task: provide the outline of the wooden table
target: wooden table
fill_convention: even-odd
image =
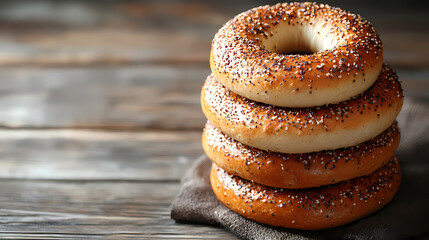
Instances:
[[[106,238],[115,239],[146,238],[234,238],[231,234],[222,229],[204,225],[177,224],[169,217],[169,206],[180,189],[180,178],[202,151],[200,140],[205,119],[199,107],[199,92],[205,78],[210,72],[208,62],[211,39],[221,25],[236,14],[268,1],[170,1],[1,1],[0,6],[0,187],[0,238]],[[327,2],[361,14],[372,21],[384,41],[385,58],[398,73],[403,82],[406,96],[429,102],[429,61],[428,54],[429,30],[428,5],[423,1],[367,1],[354,2],[332,1]]]

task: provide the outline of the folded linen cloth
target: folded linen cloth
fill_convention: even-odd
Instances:
[[[429,213],[429,106],[415,101],[407,100],[398,119],[401,130],[401,143],[396,153],[401,165],[403,177],[399,191],[391,203],[379,211],[367,217],[345,226],[319,231],[304,231],[267,226],[245,218],[230,210],[218,201],[211,189],[209,175],[211,164],[210,160],[204,155],[200,157],[182,179],[182,187],[179,194],[172,204],[171,209],[171,217],[179,222],[204,223],[222,227],[230,231],[238,237],[244,239],[378,239],[429,238],[429,223],[428,219]]]

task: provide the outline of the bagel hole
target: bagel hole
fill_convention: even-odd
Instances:
[[[266,38],[262,38],[262,45],[267,50],[278,54],[291,55],[311,55],[334,47],[336,42],[334,37],[330,34],[327,34],[324,30],[313,25],[296,25],[280,24],[272,33],[272,35]]]

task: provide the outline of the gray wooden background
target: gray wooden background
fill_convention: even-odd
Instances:
[[[205,119],[199,107],[200,88],[210,71],[208,63],[210,42],[218,28],[235,15],[250,8],[274,1],[228,1],[224,0],[190,1],[0,1],[0,238],[61,238],[96,238],[119,239],[142,238],[234,238],[231,234],[222,229],[208,226],[191,224],[176,224],[169,216],[169,206],[180,188],[180,178],[202,151],[200,140]],[[385,60],[396,70],[403,82],[406,97],[429,103],[429,12],[428,3],[424,1],[339,1],[325,1],[363,15],[373,23],[384,43]]]

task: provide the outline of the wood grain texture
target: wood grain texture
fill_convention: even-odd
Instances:
[[[169,131],[119,132],[68,130],[0,130],[0,179],[38,179],[100,181],[106,180],[111,181],[171,181],[178,182],[185,172],[198,156],[202,155],[201,138],[201,131],[187,131],[173,132]]]
[[[184,238],[198,238],[202,236],[215,239],[231,239],[232,235],[222,229],[202,225],[190,224],[177,224],[169,217],[169,205],[178,192],[180,183],[121,183],[101,182],[91,183],[44,181],[28,181],[10,180],[0,182],[2,193],[0,204],[0,237],[49,238],[107,238],[118,239],[167,238],[179,239]]]
[[[125,67],[69,68],[0,68],[0,79],[14,79],[0,84],[0,89],[4,94],[0,94],[0,125],[7,127],[39,127],[58,128],[65,127],[82,128],[151,129],[201,129],[205,121],[199,103],[200,89],[206,77],[210,71],[208,66],[178,66],[162,65],[140,66]]]

